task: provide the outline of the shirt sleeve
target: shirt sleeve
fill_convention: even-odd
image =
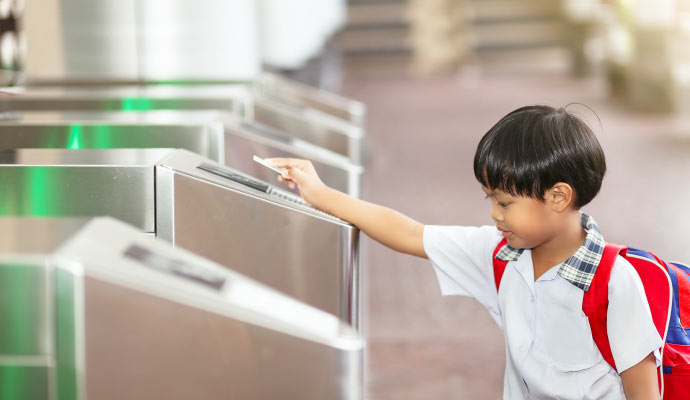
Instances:
[[[619,374],[638,363],[651,353],[655,354],[657,366],[661,363],[659,350],[664,343],[654,324],[641,280],[633,266],[622,257],[618,256],[613,267],[609,284],[609,303],[607,317],[607,326],[610,345],[616,366]]]
[[[500,232],[493,226],[472,227],[456,226],[432,226],[426,225],[424,229],[423,239],[424,249],[435,270],[440,286],[443,295],[460,295],[473,297],[490,311],[495,320],[498,314],[498,303],[493,274],[492,255],[495,248],[502,238]]]

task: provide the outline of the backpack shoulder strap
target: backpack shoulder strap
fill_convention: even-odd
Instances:
[[[503,238],[499,243],[493,252],[492,258],[494,273],[495,284],[497,292],[498,292],[500,285],[501,280],[508,262],[503,260],[496,259],[496,256],[502,247],[507,243],[507,239]]]
[[[616,257],[626,249],[626,247],[618,245],[607,243],[591,284],[588,291],[584,292],[582,309],[589,321],[593,338],[604,359],[616,370],[616,367],[608,338],[607,323],[608,297],[608,286],[610,279],[611,273]]]

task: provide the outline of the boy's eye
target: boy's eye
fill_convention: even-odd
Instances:
[[[501,207],[505,207],[504,208],[508,206],[510,204],[506,202],[500,202],[498,203]]]

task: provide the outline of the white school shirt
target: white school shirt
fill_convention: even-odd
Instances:
[[[504,399],[625,399],[620,376],[603,358],[592,337],[588,319],[582,310],[583,291],[557,274],[558,266],[552,267],[535,281],[530,249],[525,250],[518,259],[507,264],[498,294],[494,282],[492,254],[502,237],[496,227],[424,226],[423,242],[425,251],[435,270],[443,295],[461,295],[473,297],[488,309],[491,315],[504,332],[506,348],[506,365],[504,379]],[[639,275],[628,261],[618,255],[611,272],[607,325],[612,354],[619,372],[623,372],[654,352],[659,366],[660,360],[658,349],[664,344],[654,325]]]

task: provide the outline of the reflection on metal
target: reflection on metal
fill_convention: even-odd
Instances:
[[[156,216],[158,237],[222,264],[306,303],[338,316],[355,327],[359,327],[358,230],[353,226],[309,206],[298,197],[232,169],[211,162],[185,150],[178,150],[163,158],[156,170]]]
[[[276,182],[276,177],[274,172],[252,161],[252,155],[257,155],[262,158],[275,157],[301,158],[311,160],[324,183],[335,189],[348,193],[353,196],[359,197],[361,188],[362,167],[354,164],[345,156],[312,144],[303,140],[288,136],[276,129],[253,122],[239,122],[226,119],[226,165],[230,166],[267,182]],[[297,189],[293,189],[293,193],[298,193]],[[283,187],[288,190],[287,186]]]
[[[59,249],[45,249],[42,255],[18,255],[12,252],[0,253],[0,362],[0,395],[4,398],[36,399],[40,400],[134,398],[231,398],[269,400],[280,398],[314,400],[363,398],[363,341],[360,335],[333,316],[298,302],[221,266],[157,240],[144,238],[135,229],[115,220],[99,218],[91,222]],[[26,232],[21,239],[31,241],[31,234]]]
[[[274,182],[276,178],[272,172],[252,161],[252,155],[258,155],[263,158],[274,157],[304,158],[311,160],[323,181],[329,186],[358,197],[361,189],[362,167],[355,165],[345,156],[290,136],[279,130],[243,119],[229,112],[194,110],[156,110],[136,113],[126,112],[69,111],[60,112],[24,111],[4,114],[4,118],[11,127],[13,123],[23,123],[35,125],[49,125],[57,121],[62,125],[72,120],[69,137],[58,140],[52,135],[42,142],[54,147],[83,145],[83,141],[73,143],[84,135],[75,129],[84,126],[95,131],[93,139],[87,142],[89,147],[143,147],[128,144],[143,142],[149,146],[158,143],[143,136],[122,132],[127,139],[114,142],[111,135],[106,135],[110,126],[138,125],[147,126],[168,126],[191,125],[224,126],[225,164],[265,181]],[[221,140],[215,138],[215,128],[212,134],[208,134],[209,138],[185,145],[174,145],[173,139],[168,140],[169,145],[156,147],[178,147],[187,149],[203,155],[202,149],[210,147],[216,149],[215,143]],[[36,147],[35,142],[22,137],[23,147]],[[171,136],[179,143],[179,134]],[[0,133],[4,125],[0,121]],[[11,144],[5,147],[18,147]],[[207,155],[211,160],[217,158]]]
[[[12,88],[12,94],[0,95],[0,111],[7,112],[36,110],[49,111],[138,111],[192,109],[224,110],[242,114],[248,99],[248,90],[246,84],[226,84],[222,85],[199,85],[177,86],[164,85],[132,86],[56,86]]]
[[[15,94],[0,96],[0,112],[8,113],[4,119],[12,118],[12,113],[20,111],[138,111],[161,110],[218,110],[227,111],[275,128],[291,136],[298,138],[348,157],[354,164],[361,165],[364,132],[361,127],[309,107],[295,103],[277,96],[252,91],[248,85],[228,85],[148,86],[97,87],[33,87],[23,88]]]
[[[115,217],[131,224],[146,232],[154,232],[154,167],[156,162],[170,151],[166,149],[110,149],[106,150],[86,149],[73,150],[57,149],[15,149],[0,151],[0,216],[67,217],[89,217],[107,215]]]
[[[0,151],[0,216],[77,217],[112,216],[227,266],[237,265],[241,272],[318,308],[337,315],[355,327],[359,324],[358,230],[353,226],[309,206],[296,196],[184,150],[148,149],[71,150],[33,149]],[[221,167],[220,171],[199,168],[201,164]],[[236,175],[240,183],[230,179],[223,171]]]
[[[283,99],[279,97],[256,92],[251,98],[251,118],[257,122],[277,129],[295,137],[348,157],[354,164],[362,165],[364,132],[362,128],[325,113]]]
[[[346,98],[334,93],[326,91],[284,78],[276,74],[264,73],[257,79],[255,87],[261,92],[291,101],[323,112],[339,118],[363,128],[366,116],[366,106],[361,102]]]
[[[257,2],[250,0],[206,0],[202,2],[192,2],[185,0],[43,0],[39,6],[27,1],[21,25],[28,44],[24,70],[32,80],[67,81],[85,82],[110,80],[125,81],[154,81],[175,79],[202,80],[251,80],[260,72],[260,54],[257,26]]]
[[[35,123],[18,118],[16,122],[0,122],[0,148],[7,149],[30,148],[96,149],[123,148],[183,148],[220,162],[224,161],[224,131],[221,122],[211,122],[204,124],[181,123],[177,124],[149,123],[126,124],[122,123],[75,122],[59,121]]]
[[[85,225],[88,219],[84,218],[43,218],[21,217],[0,217],[0,235],[3,239],[0,243],[0,253],[34,254],[50,252],[56,248]]]

